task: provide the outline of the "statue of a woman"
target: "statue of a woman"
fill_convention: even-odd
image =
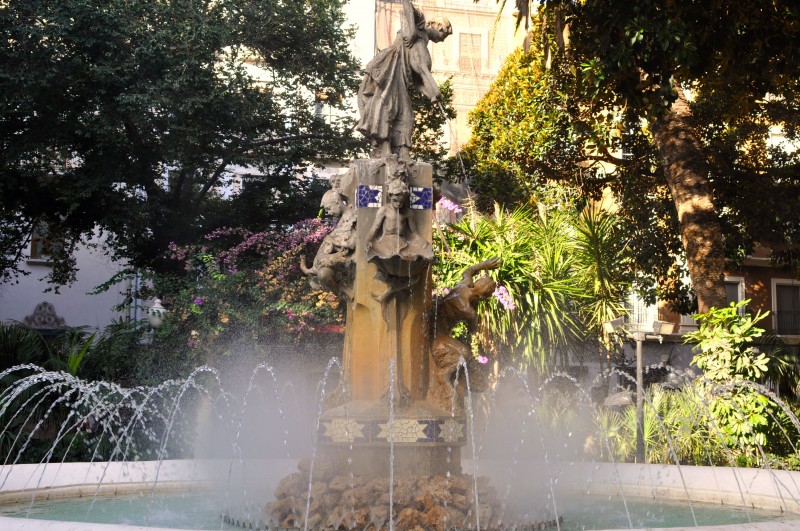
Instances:
[[[407,87],[412,82],[416,88],[433,102],[437,102],[441,95],[438,86],[431,73],[431,57],[427,47],[428,41],[441,42],[453,32],[448,19],[433,19],[426,22],[424,15],[411,4],[410,0],[403,0],[403,23],[394,43],[374,57],[366,67],[365,74],[358,93],[358,104],[361,117],[356,128],[371,141],[374,150],[373,155],[385,157],[393,153],[408,159],[414,120],[410,97]]]

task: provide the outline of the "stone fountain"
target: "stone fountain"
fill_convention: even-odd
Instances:
[[[184,380],[166,382],[154,388],[122,389],[104,382],[82,383],[72,376],[24,365],[8,371],[33,372],[0,395],[0,412],[12,407],[27,416],[29,400],[43,401],[52,392],[58,396],[48,410],[60,409],[65,418],[57,437],[74,437],[74,430],[110,433],[116,442],[110,455],[84,463],[63,463],[49,455],[40,464],[16,464],[39,425],[28,435],[21,451],[7,457],[0,469],[0,504],[23,502],[28,508],[36,498],[83,497],[93,500],[104,493],[150,499],[163,489],[193,490],[224,481],[226,521],[253,529],[394,529],[403,530],[560,528],[562,494],[589,493],[600,496],[600,506],[581,499],[577,503],[592,512],[614,497],[622,499],[629,529],[634,527],[625,496],[636,495],[664,499],[711,502],[718,505],[760,507],[791,513],[800,513],[800,480],[795,472],[754,469],[560,461],[538,449],[521,456],[522,434],[513,441],[510,479],[503,477],[509,462],[482,465],[497,485],[507,485],[502,503],[486,478],[462,474],[462,452],[470,426],[465,396],[488,387],[484,367],[473,359],[469,347],[449,335],[457,323],[476,324],[478,302],[491,296],[496,284],[481,272],[501,266],[497,258],[467,267],[460,282],[442,297],[431,297],[430,267],[435,259],[431,247],[433,189],[431,165],[410,158],[413,117],[407,86],[412,83],[433,102],[440,98],[431,74],[427,43],[442,41],[452,32],[448,21],[428,20],[407,0],[402,1],[404,23],[395,43],[369,62],[359,93],[360,131],[373,143],[372,158],[353,162],[346,173],[334,179],[322,202],[326,211],[339,219],[310,265],[300,264],[312,282],[339,295],[346,305],[347,318],[340,385],[324,397],[324,409],[314,427],[316,444],[310,457],[299,462],[296,473],[274,460],[251,463],[241,459],[239,438],[245,406],[235,414],[233,447],[239,459],[216,461],[167,461],[165,450],[182,403],[197,397],[227,397],[215,370],[202,366]],[[230,485],[238,480],[248,487],[252,475],[264,476],[275,489],[275,500],[238,514],[229,509]],[[146,529],[140,526],[56,522],[0,516],[1,529]],[[160,448],[154,461],[138,461],[128,454],[137,425]],[[509,518],[503,513],[510,493],[524,497],[523,505],[545,504],[549,509]],[[281,419],[280,396],[272,367],[257,366],[243,396],[255,395],[253,380],[259,375],[271,377]],[[740,529],[786,529],[800,526],[799,520],[743,524]],[[522,413],[528,419],[540,397],[532,393]],[[510,380],[518,373],[503,370],[497,381]],[[36,388],[40,398],[27,398],[26,391]],[[215,394],[201,380],[221,388]],[[230,405],[226,400],[211,400],[221,407]]]
[[[467,427],[462,403],[466,387],[465,369],[470,368],[471,390],[485,389],[486,379],[472,358],[469,347],[449,336],[453,327],[462,321],[475,326],[478,301],[490,297],[496,285],[489,277],[472,278],[479,271],[499,267],[498,258],[467,268],[461,282],[443,298],[433,301],[431,291],[433,186],[431,164],[409,158],[414,120],[408,86],[412,84],[435,104],[441,95],[432,75],[428,42],[441,42],[453,32],[448,20],[429,20],[407,0],[403,1],[403,25],[393,45],[379,53],[368,65],[358,94],[360,117],[357,128],[372,143],[372,158],[353,161],[346,173],[334,179],[321,204],[329,214],[339,217],[338,225],[324,241],[310,268],[301,264],[313,283],[336,293],[347,304],[343,359],[343,380],[329,397],[316,434],[318,452],[313,462],[301,463],[300,471],[283,481],[269,510],[280,527],[363,528],[367,525],[404,528],[438,529],[450,525],[463,525],[476,500],[481,500],[483,516],[472,515],[472,526],[490,527],[494,498],[488,483],[461,475],[461,448],[466,442]],[[307,520],[301,504],[311,498]]]

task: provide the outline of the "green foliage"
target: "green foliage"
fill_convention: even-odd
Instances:
[[[678,390],[666,390],[655,384],[646,390],[644,406],[644,438],[647,461],[653,463],[707,465],[716,465],[731,462],[726,454],[730,452],[723,443],[710,417],[710,410],[705,403],[706,395],[696,386],[688,385]],[[631,404],[620,411],[599,407],[595,411],[595,436],[602,444],[601,458],[631,462],[636,456],[636,406]]]
[[[20,364],[34,364],[43,365],[51,356],[50,346],[40,333],[35,330],[23,325],[14,323],[0,323],[0,370],[5,370]]]
[[[317,103],[343,111],[357,85],[357,64],[345,44],[352,33],[344,29],[343,0],[314,0],[294,2],[159,0],[35,0],[4,3],[0,7],[0,61],[4,66],[0,87],[0,169],[0,227],[4,277],[19,261],[32,227],[49,223],[51,236],[64,242],[52,273],[56,282],[69,282],[73,268],[69,253],[77,243],[90,238],[99,227],[106,235],[109,252],[136,267],[151,267],[164,273],[173,264],[163,258],[168,242],[189,243],[217,227],[233,223],[264,230],[272,223],[295,221],[311,214],[322,189],[310,179],[311,161],[341,159],[359,144],[351,136],[351,119],[336,119],[337,113],[316,113]],[[232,199],[219,192],[230,185],[234,166],[250,168],[241,194]]]
[[[606,185],[613,191],[626,225],[637,277],[637,288],[649,301],[662,300],[681,313],[697,311],[690,288],[683,280],[689,271],[681,242],[675,202],[662,165],[662,153],[674,153],[674,146],[656,145],[652,132],[671,111],[679,88],[691,89],[693,100],[686,126],[696,133],[702,145],[681,157],[677,164],[701,166],[700,175],[708,175],[720,229],[709,227],[707,233],[722,231],[727,259],[737,261],[753,250],[755,243],[776,242],[790,250],[800,237],[800,219],[794,206],[800,196],[800,153],[790,145],[798,139],[799,54],[800,11],[796,2],[760,0],[744,9],[730,0],[694,1],[667,4],[645,0],[636,0],[621,13],[617,3],[607,0],[576,2],[556,0],[539,3],[517,1],[519,17],[531,26],[529,51],[511,54],[492,87],[471,116],[474,134],[468,152],[484,188],[501,196],[500,188],[519,190],[543,180],[565,181],[580,187],[586,195],[597,196]],[[796,266],[796,252],[775,252],[778,261]],[[785,133],[789,148],[774,145],[776,129]]]
[[[587,325],[596,333],[606,312],[621,308],[626,291],[624,250],[613,214],[590,207],[591,211],[580,209],[569,191],[555,187],[543,189],[535,210],[520,207],[509,212],[496,204],[493,215],[482,215],[470,204],[459,221],[438,227],[434,235],[436,251],[440,259],[434,267],[434,282],[438,290],[458,284],[465,268],[496,256],[503,260],[500,269],[488,272],[507,293],[510,303],[497,293],[485,306],[481,316],[481,342],[484,348],[509,357],[509,361],[524,362],[545,373],[557,363],[556,353],[563,352],[570,343],[582,338]],[[522,357],[510,356],[518,347],[522,347]]]
[[[589,294],[588,299],[579,312],[590,330],[600,331],[604,323],[625,314],[626,310],[623,303],[631,287],[631,260],[628,243],[620,217],[609,213],[596,204],[589,204],[581,211],[575,225],[577,235],[576,260],[584,282],[584,288]]]
[[[769,314],[758,312],[755,317],[740,312],[748,305],[749,299],[721,308],[715,308],[706,313],[693,316],[699,322],[699,329],[685,335],[685,342],[696,342],[697,353],[691,362],[704,371],[704,377],[710,381],[727,382],[748,380],[755,381],[767,372],[769,360],[765,353],[759,351],[754,343],[754,339],[762,336],[764,330],[754,326]]]
[[[508,206],[527,202],[542,184],[556,181],[578,188],[584,196],[600,199],[608,186],[619,208],[616,218],[617,230],[625,234],[630,269],[637,272],[634,282],[653,301],[656,297],[674,303],[683,302],[686,286],[678,280],[685,276],[674,258],[682,253],[673,201],[662,179],[656,151],[642,121],[630,113],[621,113],[590,100],[582,93],[574,70],[565,61],[555,60],[546,69],[543,49],[535,45],[529,52],[518,50],[508,57],[495,82],[469,117],[475,133],[464,151],[464,157],[470,165],[476,189],[482,194],[477,200],[485,202],[495,197]],[[620,157],[621,152],[632,153],[634,157]]]
[[[437,104],[433,104],[412,85],[409,86],[415,123],[412,138],[412,158],[432,164],[434,177],[437,182],[443,179],[458,180],[459,175],[455,160],[448,159],[446,145],[443,139],[447,133],[448,121],[453,123],[456,118],[456,112],[453,106],[453,94],[452,81],[449,79],[439,85],[441,96]]]
[[[767,443],[766,434],[770,418],[777,407],[772,401],[748,384],[763,377],[769,369],[770,358],[756,347],[753,340],[763,335],[763,329],[754,326],[768,314],[758,313],[754,316],[739,313],[750,301],[746,300],[723,308],[712,308],[709,312],[695,316],[700,325],[698,330],[686,335],[685,340],[695,342],[697,352],[691,362],[704,371],[704,375],[698,384],[709,399],[709,408],[714,420],[726,438],[726,444],[740,450],[745,456],[752,457],[758,455],[758,447],[763,447]]]

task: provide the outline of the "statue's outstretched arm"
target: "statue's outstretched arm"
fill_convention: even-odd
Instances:
[[[441,97],[441,93],[438,85],[429,69],[424,65],[420,65],[416,72],[419,76],[422,83],[422,87],[419,87],[423,93],[434,103],[438,102]]]
[[[473,280],[474,274],[482,270],[495,269],[499,268],[502,263],[500,257],[494,257],[480,263],[468,267],[464,272],[462,278],[462,283],[469,286],[473,286]]]
[[[401,25],[401,29],[403,37],[407,44],[409,45],[415,41],[417,37],[416,15],[415,11],[416,11],[410,0],[403,0],[403,22]]]

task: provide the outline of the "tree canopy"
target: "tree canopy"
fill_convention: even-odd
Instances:
[[[540,4],[535,13],[527,0],[516,3],[531,32],[531,54],[516,54],[474,116],[476,158],[503,170],[533,180],[551,179],[570,180],[592,195],[610,185],[630,219],[632,239],[638,240],[640,270],[654,274],[664,291],[678,287],[681,267],[688,268],[701,309],[724,305],[723,277],[725,258],[741,257],[758,242],[794,243],[799,218],[782,206],[768,212],[774,197],[783,205],[799,191],[797,154],[771,147],[770,133],[779,127],[789,142],[797,141],[797,128],[800,10],[794,1],[759,1],[744,6],[725,0],[706,2],[663,2],[636,0],[623,9],[608,0],[567,1],[553,0]],[[754,192],[765,200],[751,201]]]
[[[55,281],[69,281],[69,250],[99,229],[106,233],[112,253],[138,266],[165,267],[164,252],[170,242],[184,243],[236,218],[255,229],[308,216],[318,203],[302,196],[318,188],[302,174],[312,160],[341,158],[352,146],[349,120],[327,117],[319,110],[323,103],[342,110],[357,85],[357,64],[345,45],[351,32],[343,27],[342,0],[311,0],[300,2],[241,0],[33,0],[0,4],[0,61],[4,65],[0,81],[0,213],[3,277],[11,277],[32,228],[46,226],[51,236],[62,241],[54,272]],[[222,192],[237,166],[246,179],[242,194],[223,201]]]

